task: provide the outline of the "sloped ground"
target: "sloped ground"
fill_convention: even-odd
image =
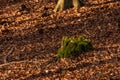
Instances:
[[[120,14],[120,4],[119,0],[88,0],[85,2],[85,6],[77,10],[73,8],[68,10],[56,13],[52,11],[55,5],[51,2],[47,3],[42,3],[42,1],[37,2],[37,0],[33,1],[27,1],[25,2],[21,1],[15,3],[10,2],[7,6],[5,3],[1,6],[0,11],[0,79],[3,80],[15,79],[22,80],[20,79],[31,80],[51,80],[58,79],[65,80],[63,79],[70,80],[74,80],[72,79],[79,80],[103,80],[101,79],[107,80],[111,79],[115,80],[120,79],[120,28],[119,24]],[[57,49],[61,46],[60,45],[61,38],[66,35],[69,36],[75,36],[82,35],[90,40],[95,48],[95,50],[81,54],[80,54],[78,58],[74,60],[67,59],[63,59],[59,61],[56,60],[55,57],[57,53]],[[27,8],[25,11],[20,11],[21,5],[22,3],[26,4]],[[5,59],[7,55],[7,60]]]

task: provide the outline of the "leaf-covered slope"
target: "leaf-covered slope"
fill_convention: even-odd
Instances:
[[[66,79],[90,79],[92,80],[98,78],[96,79],[101,79],[120,78],[120,62],[120,30],[118,25],[119,23],[118,19],[120,18],[120,2],[116,0],[117,1],[109,0],[90,0],[85,3],[85,6],[77,10],[73,8],[68,10],[59,12],[57,13],[53,13],[52,9],[53,10],[55,5],[52,3],[47,3],[47,7],[46,5],[40,5],[40,2],[33,2],[35,1],[25,3],[27,7],[31,10],[29,11],[19,11],[22,2],[15,4],[11,4],[0,9],[0,61],[1,65],[0,66],[0,78],[3,79],[27,79],[25,80],[33,79],[37,80],[42,79],[59,79],[57,78]],[[55,61],[54,58],[55,57],[57,53],[57,49],[60,47],[60,43],[63,36],[76,36],[78,35],[82,35],[90,40],[95,48],[97,48],[93,51],[87,52],[85,53],[80,55],[77,60],[74,60],[64,59],[60,61]],[[4,64],[4,59],[11,49],[12,46],[14,49],[8,57],[7,60],[8,63]]]

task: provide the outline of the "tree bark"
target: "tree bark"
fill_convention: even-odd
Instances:
[[[60,11],[71,8],[73,7],[78,8],[82,5],[81,4],[80,0],[58,0],[57,4],[54,9],[54,12]]]

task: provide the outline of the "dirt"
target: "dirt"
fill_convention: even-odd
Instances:
[[[10,79],[17,80],[119,80],[120,78],[120,0],[86,0],[85,5],[78,9],[73,8],[62,11],[55,13],[53,11],[55,4],[53,1],[47,0],[44,1],[40,0],[18,0],[20,1],[12,0],[4,0],[4,2],[0,1],[1,6],[0,7],[0,79],[3,80],[12,80]],[[56,60],[56,56],[58,48],[60,48],[61,44],[61,40],[63,36],[78,36],[81,35],[90,40],[93,45],[95,49],[91,51],[80,54],[75,60],[70,59],[66,59]],[[24,9],[21,5],[25,6]]]

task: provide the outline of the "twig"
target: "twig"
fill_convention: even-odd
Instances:
[[[4,58],[4,64],[7,63],[7,59],[9,55],[13,52],[14,48],[12,47]]]
[[[6,66],[16,64],[27,62],[34,62],[35,64],[35,61],[31,61],[25,60],[23,61],[15,61],[4,64],[0,64],[0,68],[4,66]]]

